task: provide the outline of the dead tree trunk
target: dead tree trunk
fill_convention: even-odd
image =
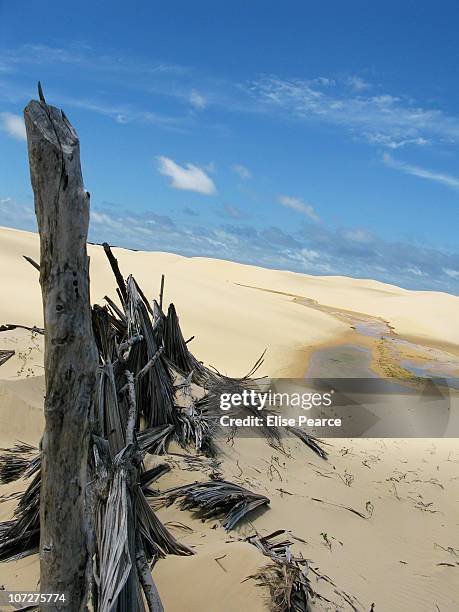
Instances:
[[[44,310],[46,395],[45,400],[45,430],[42,442],[42,462],[40,502],[40,588],[42,593],[64,593],[67,601],[44,605],[47,610],[80,611],[86,607],[86,573],[88,560],[87,526],[85,516],[85,499],[88,441],[88,419],[95,397],[97,358],[91,323],[89,284],[89,261],[86,250],[89,215],[89,194],[84,189],[80,163],[78,136],[62,111],[46,104],[41,94],[41,101],[30,101],[24,112],[27,135],[30,170],[40,237],[40,280]]]

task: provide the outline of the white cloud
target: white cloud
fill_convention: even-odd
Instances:
[[[129,118],[125,115],[120,113],[115,115],[115,121],[120,124],[125,124],[129,122]]]
[[[407,174],[433,181],[449,187],[455,190],[459,190],[459,178],[448,174],[433,171],[414,165],[409,164],[402,161],[396,160],[390,155],[386,153],[383,156],[383,161],[386,166],[402,171]]]
[[[189,99],[190,104],[194,107],[199,110],[203,110],[207,105],[207,99],[201,94],[197,91],[192,89]]]
[[[98,212],[94,210],[91,210],[90,215],[91,223],[101,225],[103,228],[115,230],[123,230],[123,224],[118,221],[113,217],[105,213]]]
[[[186,122],[183,118],[157,114],[150,111],[138,110],[129,105],[121,106],[114,106],[110,103],[101,102],[83,98],[75,98],[55,93],[53,102],[60,106],[70,106],[112,118],[119,124],[125,124],[134,121],[142,123],[150,124],[173,131],[182,131]]]
[[[0,226],[15,227],[22,229],[28,229],[36,231],[36,218],[33,204],[29,202],[25,204],[10,197],[2,197],[0,200]]]
[[[251,179],[252,175],[249,169],[243,165],[241,164],[235,164],[232,169],[237,174],[238,174],[241,179],[246,180]]]
[[[301,255],[307,260],[315,260],[320,258],[321,256],[318,252],[310,249],[303,248],[302,250],[301,248]]]
[[[299,198],[282,195],[277,198],[281,205],[294,210],[309,217],[312,220],[316,222],[319,221],[319,217],[312,206],[308,204],[306,204]]]
[[[26,141],[26,131],[24,121],[20,115],[16,115],[8,112],[2,112],[0,115],[0,128],[12,137],[18,140]]]
[[[427,142],[451,143],[459,141],[459,118],[445,113],[440,110],[420,107],[412,100],[404,96],[395,96],[390,94],[372,95],[367,90],[365,82],[353,79],[352,92],[338,83],[325,86],[316,80],[284,79],[270,76],[261,78],[249,84],[247,91],[257,102],[261,111],[278,113],[290,118],[294,117],[303,121],[316,121],[340,126],[350,131],[352,135],[362,138],[373,144],[386,146],[423,145]]]
[[[300,265],[301,269],[305,271],[312,271],[316,273],[326,274],[332,272],[332,268],[328,263],[324,261],[327,257],[325,253],[305,248],[299,250],[285,249],[281,252],[290,262],[294,262]]]
[[[348,85],[352,88],[357,91],[362,91],[367,89],[371,87],[371,85],[365,81],[365,80],[360,77],[356,76],[349,76],[346,81]]]
[[[409,145],[424,146],[429,144],[428,140],[422,137],[401,139],[399,140],[392,138],[388,135],[377,133],[367,133],[366,137],[369,143],[383,146],[394,150]]]
[[[406,270],[409,273],[414,275],[415,276],[421,277],[426,276],[424,272],[420,270],[417,266],[410,266],[412,267],[407,267]]]
[[[344,237],[349,240],[353,242],[365,243],[370,242],[372,238],[370,234],[366,230],[362,229],[355,229],[351,230],[348,230],[343,233]]]
[[[188,162],[185,166],[181,166],[171,159],[164,156],[158,156],[158,169],[161,174],[170,177],[172,187],[177,189],[193,191],[207,195],[212,195],[216,193],[216,187],[213,181],[203,169]]]
[[[459,279],[459,271],[454,269],[445,268],[443,271],[445,274],[451,278],[455,279]]]

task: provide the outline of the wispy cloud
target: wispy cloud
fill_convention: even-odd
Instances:
[[[194,217],[198,217],[200,213],[192,208],[188,206],[187,206],[182,209],[182,211],[183,213],[189,216]]]
[[[366,81],[362,78],[356,75],[350,75],[346,80],[346,84],[350,87],[356,91],[360,92],[365,90],[371,88],[371,84]]]
[[[237,207],[228,203],[225,203],[223,207],[223,211],[225,216],[228,216],[229,218],[236,219],[240,219],[244,217],[245,216],[241,210]]]
[[[17,91],[8,91],[17,85],[14,79],[37,64],[48,65],[65,78],[69,65],[83,77],[91,88],[95,79],[108,91],[111,86],[119,93],[124,92],[123,99],[140,92],[147,96],[165,96],[176,99],[179,115],[189,105],[198,110],[204,109],[210,102],[224,112],[267,113],[301,121],[331,124],[347,131],[351,137],[361,139],[375,146],[393,149],[459,142],[459,118],[439,109],[420,104],[402,92],[387,92],[357,74],[342,76],[311,75],[309,79],[287,79],[274,75],[256,77],[246,84],[225,78],[206,75],[193,67],[131,57],[98,53],[88,45],[69,45],[63,48],[40,45],[26,45],[0,53],[0,64],[6,71],[0,84],[0,95],[3,99],[17,97]],[[197,113],[189,113],[181,117],[166,117],[136,108],[136,104],[114,107],[111,95],[104,101],[96,100],[96,96],[88,95],[87,99],[66,101],[60,96],[55,96],[59,103],[67,103],[110,116],[120,123],[140,121],[171,129],[181,129],[177,123],[198,121]]]
[[[158,169],[161,174],[167,176],[171,179],[171,186],[176,189],[192,191],[207,195],[214,195],[216,192],[216,187],[210,176],[200,167],[190,163],[185,164],[185,166],[181,166],[170,158],[163,156],[157,156],[158,165]]]
[[[372,241],[372,235],[367,230],[359,228],[350,230],[346,230],[342,232],[344,238],[353,242],[362,243],[366,243]]]
[[[315,222],[319,222],[319,217],[312,206],[309,204],[305,204],[301,199],[284,195],[280,195],[278,199],[279,203],[283,206],[295,210],[295,211],[305,215]]]
[[[43,65],[50,64],[55,66],[59,64],[78,66],[93,72],[100,72],[107,76],[110,75],[143,74],[147,76],[162,74],[181,75],[191,70],[185,66],[162,62],[154,62],[112,54],[100,54],[89,45],[80,43],[69,44],[65,47],[55,47],[44,44],[28,44],[2,51],[0,55],[0,64],[10,71],[14,70],[17,66],[27,65]]]
[[[241,223],[233,209],[226,210],[227,223],[222,222],[216,226],[204,226],[197,220],[192,219],[184,226],[175,223],[170,217],[158,215],[149,212],[134,214],[130,211],[117,211],[93,208],[91,215],[91,239],[98,242],[107,241],[132,248],[173,251],[184,255],[216,257],[253,264],[316,274],[340,274],[364,278],[372,278],[412,288],[446,290],[459,294],[459,255],[402,243],[388,243],[373,235],[371,241],[355,240],[364,236],[365,229],[332,230],[315,224],[312,232],[307,226],[291,233],[274,226],[264,228]]]
[[[252,175],[249,169],[245,166],[241,164],[237,164],[232,167],[232,169],[241,179],[246,180],[251,179]]]
[[[177,116],[151,111],[145,102],[145,108],[139,107],[137,95],[131,95],[137,91],[142,91],[147,94],[160,93],[188,102],[190,88],[184,82],[182,86],[178,86],[176,81],[180,82],[185,79],[190,71],[187,67],[129,57],[97,53],[88,45],[69,45],[65,48],[53,47],[40,44],[33,44],[0,51],[0,64],[4,69],[0,83],[0,100],[11,103],[21,104],[37,94],[30,85],[30,78],[23,79],[30,72],[36,73],[36,65],[52,68],[53,74],[58,75],[50,82],[44,82],[44,91],[47,101],[58,106],[74,107],[109,117],[121,124],[132,122],[144,123],[175,131],[182,131],[193,122],[193,118],[187,115],[177,106]],[[72,74],[87,84],[83,91],[100,93],[77,94],[73,95],[69,93],[74,90],[73,84],[67,83],[70,65]],[[205,97],[196,93],[196,97],[192,95],[192,102],[196,108],[206,104]],[[54,89],[52,84],[61,81],[61,90]],[[114,99],[128,100],[121,104],[114,103]],[[93,86],[94,79],[97,79],[98,87]]]
[[[168,130],[181,132],[185,129],[188,122],[185,118],[164,115],[150,111],[141,110],[132,105],[125,105],[115,106],[109,103],[82,98],[74,97],[63,95],[58,92],[51,91],[47,93],[47,101],[60,106],[62,105],[82,109],[114,119],[118,124],[124,124],[132,122],[136,122],[154,125]]]
[[[376,133],[375,134],[367,133],[366,137],[369,143],[372,144],[379,145],[386,148],[395,150],[409,145],[424,146],[429,144],[428,140],[422,137],[410,138],[402,139],[397,140],[386,134]]]
[[[423,145],[431,141],[450,143],[459,142],[459,118],[435,109],[423,108],[405,96],[388,94],[372,95],[366,82],[361,82],[355,76],[352,80],[353,93],[349,94],[349,88],[343,87],[341,80],[323,85],[316,80],[284,79],[274,76],[267,76],[256,80],[248,85],[247,90],[257,102],[263,105],[265,111],[275,112],[304,121],[314,121],[337,125],[346,129],[353,135],[364,139],[371,144],[393,148],[408,145]]]
[[[192,90],[190,94],[189,100],[191,105],[195,108],[199,110],[203,110],[207,105],[207,99],[201,94],[197,91],[196,90]]]
[[[186,224],[176,223],[171,217],[148,211],[136,213],[129,209],[98,206],[94,202],[91,208],[90,241],[99,243],[105,241],[127,248],[168,251],[190,256],[200,256],[220,258],[268,267],[318,274],[339,274],[363,278],[372,278],[409,288],[448,291],[459,295],[459,255],[405,243],[388,243],[373,235],[371,242],[354,241],[351,237],[354,232],[366,231],[362,229],[332,230],[322,226],[314,225],[314,230],[306,226],[290,234],[275,226],[266,228],[244,224],[229,214],[227,222],[221,222],[217,227],[200,224],[199,217],[191,218]],[[0,199],[0,225],[36,230],[36,221],[32,202],[25,204],[3,195]]]
[[[0,129],[5,132],[10,136],[18,140],[26,141],[26,131],[24,122],[23,118],[19,115],[14,114],[7,112],[2,112],[0,115]]]
[[[0,197],[0,226],[14,227],[20,229],[36,231],[37,227],[36,218],[33,205],[34,204],[19,202],[10,197]]]
[[[426,276],[426,274],[416,266],[406,267],[406,272],[415,276],[421,277]]]
[[[403,172],[410,175],[436,182],[446,186],[455,190],[459,190],[459,178],[448,174],[437,172],[414,165],[395,159],[390,155],[386,153],[383,156],[383,161],[385,165]]]
[[[447,268],[446,268],[442,270],[447,276],[453,279],[459,279],[459,270]]]

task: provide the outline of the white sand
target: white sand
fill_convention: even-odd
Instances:
[[[262,440],[238,440],[234,447],[224,445],[223,475],[271,497],[271,508],[253,521],[261,535],[284,527],[307,543],[297,542],[294,547],[346,592],[358,598],[364,612],[375,602],[375,612],[456,612],[459,608],[459,511],[459,445],[457,440],[334,440],[330,450],[330,460],[325,463],[297,442],[288,441],[289,456],[279,455]],[[199,258],[187,258],[165,253],[143,253],[114,249],[124,274],[133,273],[147,296],[158,295],[161,273],[166,275],[165,300],[175,302],[185,336],[196,335],[190,347],[199,358],[232,375],[244,374],[267,346],[268,350],[262,373],[299,375],[305,370],[308,347],[336,341],[348,327],[330,315],[293,302],[292,295],[310,298],[326,305],[382,317],[401,334],[419,337],[433,344],[459,345],[459,298],[437,292],[412,292],[379,282],[338,277],[316,277]],[[159,512],[162,521],[180,521],[193,528],[192,534],[174,530],[175,535],[196,548],[197,556],[190,558],[169,557],[157,565],[154,574],[167,611],[178,612],[184,610],[219,612],[264,609],[267,591],[244,579],[267,561],[250,545],[232,540],[252,532],[250,524],[229,536],[213,520],[205,524],[173,506]],[[17,355],[0,368],[0,445],[10,445],[17,439],[38,444],[43,421],[41,411],[43,394],[42,337],[32,339],[30,332],[17,330],[0,334],[0,349],[16,349]],[[3,290],[0,300],[0,323],[42,325],[41,302],[37,271],[21,258],[26,254],[38,260],[38,239],[35,234],[0,228],[0,276]],[[101,247],[90,246],[92,297],[97,302],[115,293],[112,274]],[[38,577],[37,560],[31,558],[0,567],[0,583],[7,588],[35,588]],[[161,487],[205,478],[201,473],[175,470],[160,481]],[[374,511],[367,521],[341,508],[314,502],[311,497],[365,511],[369,501]],[[316,587],[333,601],[340,601],[323,580]],[[10,517],[14,504],[0,504],[0,520]],[[351,609],[318,602],[313,610]],[[0,487],[0,495],[18,487]],[[333,549],[327,546],[321,533],[326,533]],[[274,462],[277,472],[268,468]],[[249,285],[266,291],[239,286]]]

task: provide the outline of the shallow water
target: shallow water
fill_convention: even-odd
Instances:
[[[414,376],[421,378],[434,379],[437,384],[441,384],[455,389],[459,389],[459,379],[458,375],[459,367],[459,360],[453,355],[438,349],[429,348],[393,335],[392,331],[384,321],[375,319],[376,320],[360,320],[355,322],[353,326],[358,333],[364,336],[384,339],[390,343],[390,347],[395,350],[394,360]],[[409,350],[418,353],[423,353],[423,360],[412,358],[404,358],[398,348],[402,350]],[[427,353],[430,358],[425,358]]]
[[[430,362],[426,364],[420,364],[407,359],[399,361],[401,365],[415,376],[422,378],[430,379],[439,385],[447,386],[450,388],[459,390],[459,377],[453,375],[457,368],[452,368],[449,364],[434,362]]]
[[[311,378],[372,378],[378,376],[370,369],[371,359],[371,351],[364,347],[358,345],[348,344],[343,345],[318,349],[314,351],[311,357],[306,377]]]
[[[426,380],[408,385],[405,380],[390,378],[381,378],[371,369],[372,355],[371,350],[356,344],[344,344],[342,345],[318,349],[312,354],[306,376],[307,381],[314,385],[326,383],[337,392],[334,408],[329,410],[331,416],[342,418],[343,425],[337,432],[327,431],[326,437],[432,437],[448,435],[454,437],[459,435],[459,424],[455,415],[451,411],[454,399],[449,395],[448,386],[456,388],[457,379],[432,378],[429,371],[430,362],[423,369],[405,360],[398,363],[416,376]],[[442,364],[436,364],[441,372]],[[324,435],[320,430],[315,435]]]
[[[320,304],[314,300],[306,298],[298,301],[307,306],[336,317],[350,326],[360,337],[385,341],[388,353],[385,357],[389,363],[404,369],[407,374],[419,379],[431,380],[436,384],[459,390],[459,358],[445,351],[424,346],[399,337],[385,320],[360,313],[338,309]],[[319,348],[312,352],[306,378],[336,377],[347,378],[378,378],[377,374],[371,369],[372,353],[370,349],[358,344],[358,339],[356,343],[348,343],[331,347]],[[407,379],[402,383],[406,386]]]
[[[376,337],[384,337],[389,336],[390,330],[388,326],[384,321],[376,319],[372,319],[370,320],[358,320],[354,321],[353,326],[357,332],[365,336]]]

